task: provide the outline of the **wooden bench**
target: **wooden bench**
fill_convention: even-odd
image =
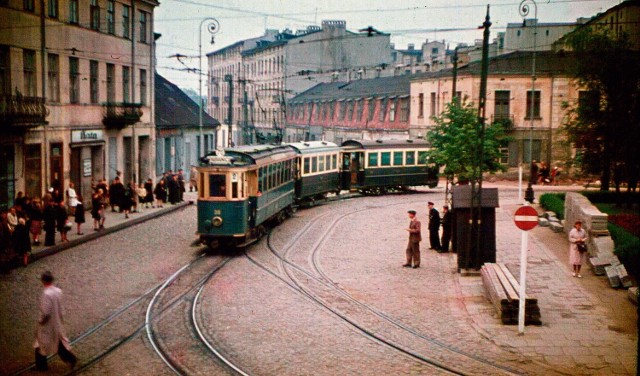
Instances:
[[[485,292],[487,297],[493,304],[503,324],[508,324],[512,325],[518,323],[519,299],[519,292],[520,286],[516,279],[504,264],[498,263],[485,263],[481,268],[481,275]],[[541,315],[537,299],[529,296],[525,294],[525,325],[541,325]]]

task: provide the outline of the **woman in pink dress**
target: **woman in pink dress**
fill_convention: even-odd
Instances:
[[[586,261],[586,256],[587,252],[580,252],[578,248],[579,243],[585,244],[587,239],[586,231],[582,227],[581,221],[576,221],[573,228],[569,234],[570,248],[569,252],[570,262],[573,268],[573,277],[583,278],[580,273],[582,264]]]

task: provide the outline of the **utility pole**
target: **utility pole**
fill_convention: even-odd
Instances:
[[[453,72],[452,93],[452,100],[454,100],[457,104],[461,103],[460,98],[457,98],[457,81],[458,59],[458,47],[456,46],[452,60],[453,64]]]
[[[243,144],[252,144],[251,135],[249,131],[249,126],[248,103],[248,95],[246,87],[246,79],[239,80],[239,82],[242,86],[243,97],[242,112],[243,121],[242,128],[242,133],[244,140]]]
[[[40,20],[41,48],[40,52],[41,56],[41,78],[42,84],[41,93],[44,103],[46,103],[46,37],[45,32],[46,28],[45,17],[45,4],[44,0],[40,0]],[[49,175],[49,164],[48,133],[47,124],[43,124],[43,133],[44,175],[45,193],[48,186],[50,186]],[[41,193],[42,191],[42,185],[41,187]],[[64,180],[62,182],[64,185]]]
[[[224,78],[228,85],[228,110],[227,119],[228,129],[227,146],[231,147],[232,139],[232,134],[233,112],[233,75],[227,74]]]

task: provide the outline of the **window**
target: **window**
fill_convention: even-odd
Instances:
[[[221,174],[210,174],[209,177],[209,197],[226,197],[226,176]]]
[[[23,8],[25,11],[29,11],[31,12],[35,11],[35,0],[23,0]]]
[[[393,152],[393,165],[395,166],[399,166],[403,165],[403,152],[401,151],[395,151],[397,152]]]
[[[426,165],[428,161],[428,156],[426,151],[419,151],[418,154],[418,164],[421,165]]]
[[[10,73],[9,46],[0,46],[0,95],[9,95],[11,92]]]
[[[304,174],[309,174],[310,172],[310,159],[311,158],[307,157],[305,158],[304,159]]]
[[[345,120],[347,106],[347,102],[343,101],[344,102],[340,102],[339,116],[339,120]]]
[[[535,91],[533,97],[533,111],[531,107],[532,103],[532,92],[528,90],[527,95],[527,99],[525,119],[529,119],[531,118],[532,111],[533,113],[533,118],[540,118],[540,95],[541,95],[540,91]]]
[[[23,52],[23,62],[24,96],[35,97],[37,91],[36,76],[35,51],[24,49]]]
[[[73,24],[78,24],[79,22],[79,15],[78,0],[70,0],[69,5],[69,22]]]
[[[415,151],[407,151],[405,154],[405,165],[415,165]]]
[[[337,169],[337,156],[335,153],[332,157],[332,169]]]
[[[388,99],[386,98],[380,100],[379,119],[380,122],[384,122],[386,117],[386,113],[388,104]]]
[[[400,112],[399,116],[401,122],[407,122],[409,119],[409,100],[408,98],[406,99],[400,99]]]
[[[357,101],[357,111],[356,118],[357,116],[357,121],[362,121],[362,119],[364,108],[364,99],[363,101],[362,99]]]
[[[431,96],[430,112],[430,116],[435,116],[436,114],[436,93],[434,92],[432,92],[430,96]]]
[[[122,19],[123,33],[123,37],[127,39],[130,39],[130,7],[125,5],[124,7],[123,5]]]
[[[391,164],[391,152],[381,152],[381,161],[380,165],[383,166],[390,166]]]
[[[378,165],[378,153],[376,152],[371,152],[369,153],[368,154],[368,167],[377,167]]]
[[[147,73],[145,69],[141,69],[140,72],[140,103],[144,105],[146,104],[147,100]]]
[[[48,17],[54,18],[58,18],[58,0],[48,0]]]
[[[91,0],[90,5],[90,28],[94,30],[100,30],[100,9],[98,4],[98,0]]]
[[[439,53],[439,49],[436,47],[437,48],[432,48],[431,50],[431,54],[433,55],[437,55]]]
[[[107,102],[111,102],[109,103],[115,102],[115,65],[107,63],[106,68],[106,73],[107,95]]]
[[[371,99],[369,100],[368,101],[368,115],[367,119],[368,121],[372,121],[374,117],[375,111],[375,100]]]
[[[47,66],[48,70],[47,75],[47,81],[48,91],[47,96],[49,101],[55,103],[59,102],[59,97],[60,93],[59,88],[59,56],[54,54],[47,54]]]
[[[349,101],[347,105],[347,119],[350,121],[354,120],[353,119],[355,107],[355,102],[353,101]]]
[[[311,171],[312,173],[316,173],[318,170],[318,164],[317,157],[312,157],[311,162]]]
[[[318,159],[318,172],[324,172],[325,170],[325,157],[323,156],[319,156]]]
[[[94,104],[99,102],[99,65],[98,61],[91,60],[90,63],[90,103]]]
[[[333,120],[335,115],[336,103],[335,101],[334,101],[330,103],[330,109],[329,120]]]
[[[418,116],[419,118],[423,118],[424,116],[424,93],[419,93],[418,102]]]
[[[79,84],[80,84],[79,79],[79,59],[75,57],[69,57],[69,72],[70,88],[69,93],[70,99],[70,103],[79,103],[80,89]]]
[[[140,32],[139,41],[142,43],[147,43],[147,14],[146,12],[140,11],[139,16],[139,34]]]
[[[107,24],[107,32],[110,34],[115,34],[115,1],[113,0],[108,0],[107,5],[107,14],[106,18]]]
[[[499,146],[499,152],[498,163],[505,165],[509,163],[509,147],[508,143],[504,142]]]
[[[494,120],[499,120],[508,119],[510,114],[510,91],[495,91],[495,99],[494,116]]]
[[[389,116],[389,120],[390,122],[394,122],[396,113],[397,100],[392,100],[390,101]]]
[[[126,66],[122,66],[122,82],[123,102],[128,103],[130,100],[130,67]]]

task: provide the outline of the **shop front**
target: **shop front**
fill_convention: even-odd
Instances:
[[[92,191],[92,185],[105,177],[104,168],[104,149],[105,141],[104,139],[103,130],[97,129],[95,130],[72,130],[70,147],[71,151],[70,168],[70,181],[74,183],[76,188],[76,192],[82,195],[84,201],[86,202],[90,199]]]

